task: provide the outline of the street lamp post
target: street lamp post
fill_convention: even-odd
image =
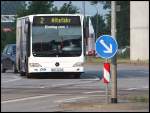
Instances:
[[[111,68],[112,80],[112,89],[111,96],[112,94],[111,103],[117,103],[117,62],[116,64],[117,59],[116,55],[112,58],[111,62],[112,64]],[[116,37],[116,1],[111,1],[111,34],[115,39]]]
[[[95,40],[98,36],[97,37],[98,31],[98,14],[99,14],[98,10],[98,6],[96,4],[96,11],[97,9],[96,17],[97,15],[96,20],[96,24],[95,37],[96,37]]]

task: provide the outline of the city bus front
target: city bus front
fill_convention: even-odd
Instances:
[[[62,16],[58,15],[56,16],[34,16],[33,19],[32,27],[31,50],[31,56],[29,57],[28,66],[29,73],[53,72],[59,72],[76,73],[80,74],[80,73],[84,72],[83,64],[84,62],[83,33],[83,20],[82,16]]]

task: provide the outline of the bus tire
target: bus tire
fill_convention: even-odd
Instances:
[[[80,79],[80,74],[75,74],[74,77],[76,79]]]
[[[13,67],[13,72],[16,73],[18,72],[16,68],[16,66],[13,62],[13,66],[12,69]]]
[[[21,77],[22,76],[25,76],[25,72],[20,72]]]
[[[30,73],[26,73],[27,78],[32,78],[32,74]]]
[[[6,72],[6,70],[3,66],[3,63],[1,63],[1,72],[4,73]]]

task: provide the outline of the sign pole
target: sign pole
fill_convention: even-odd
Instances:
[[[106,84],[106,102],[108,105],[109,101],[109,99],[108,90],[109,92],[108,88],[108,84]]]
[[[112,64],[111,67],[112,81],[111,96],[112,96],[111,99],[111,103],[117,103],[117,66],[116,59],[117,61],[116,55],[112,58],[111,63]],[[111,1],[111,34],[115,39],[116,35],[116,2],[115,1]]]
[[[95,45],[96,51],[98,55],[99,56],[106,59],[106,61],[104,63],[104,69],[103,78],[104,82],[106,85],[106,96],[107,104],[109,100],[108,99],[108,84],[110,81],[110,63],[108,63],[108,59],[112,58],[113,57],[114,57],[117,52],[118,48],[118,45],[114,37],[113,37],[109,35],[103,35],[99,37],[96,41]],[[116,67],[116,60],[114,61],[113,59],[112,61],[111,70],[112,78],[111,76],[112,80],[112,97],[111,101],[112,103],[116,103],[117,101],[117,96],[116,98],[117,91],[116,93],[117,88],[116,87],[117,81],[116,76],[117,78],[116,73],[117,75]],[[117,57],[113,58],[114,59]]]

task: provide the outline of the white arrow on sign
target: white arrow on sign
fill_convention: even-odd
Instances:
[[[100,40],[100,42],[107,50],[104,51],[104,53],[112,53],[112,44],[109,45],[109,48],[104,41],[105,40]]]

